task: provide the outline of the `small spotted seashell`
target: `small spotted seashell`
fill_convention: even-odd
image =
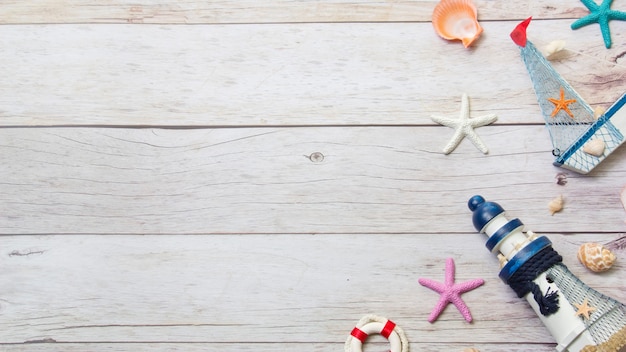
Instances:
[[[612,251],[600,244],[596,243],[584,243],[579,248],[577,256],[580,262],[589,269],[595,272],[602,272],[611,268],[616,259],[615,255]]]
[[[564,205],[564,200],[561,194],[560,196],[552,200],[548,203],[548,208],[552,216],[553,214],[562,210]]]
[[[563,173],[559,173],[555,176],[556,182],[557,184],[563,186],[567,184],[567,174]]]
[[[588,154],[598,157],[602,156],[604,153],[605,147],[605,143],[600,139],[592,139],[592,140],[586,143],[583,147],[583,151]]]

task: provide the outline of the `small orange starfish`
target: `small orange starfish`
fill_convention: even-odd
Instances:
[[[589,320],[591,312],[597,309],[595,308],[590,306],[589,307],[587,298],[586,297],[582,303],[583,304],[574,304],[578,310],[577,309],[576,315],[579,316],[583,316],[588,320]]]
[[[564,110],[571,118],[575,118],[574,117],[571,111],[569,110],[568,105],[577,101],[574,99],[570,99],[566,100],[564,96],[564,90],[562,86],[560,89],[560,99],[550,98],[547,99],[555,105],[555,107],[551,115],[551,117],[555,117],[555,116],[560,110]]]

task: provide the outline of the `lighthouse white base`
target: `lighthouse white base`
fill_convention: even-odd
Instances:
[[[525,298],[559,345],[555,349],[560,352],[579,352],[586,346],[596,344],[581,319],[577,316],[576,311],[568,301],[561,293],[558,287],[554,284],[549,283],[546,276],[546,273],[542,273],[533,281],[540,287],[542,292],[557,292],[559,303],[559,308],[557,312],[548,316],[541,314],[540,309],[532,294],[528,293]]]

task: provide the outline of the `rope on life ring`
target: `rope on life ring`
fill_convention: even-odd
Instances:
[[[409,352],[409,343],[403,330],[390,320],[374,315],[367,315],[362,318],[359,321],[348,337],[345,344],[345,352],[362,352],[362,345],[370,334],[377,333],[386,338],[390,344],[390,352]]]

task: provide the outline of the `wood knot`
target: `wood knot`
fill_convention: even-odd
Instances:
[[[314,152],[308,156],[309,160],[314,163],[319,163],[323,161],[324,159],[324,155],[320,152]]]

